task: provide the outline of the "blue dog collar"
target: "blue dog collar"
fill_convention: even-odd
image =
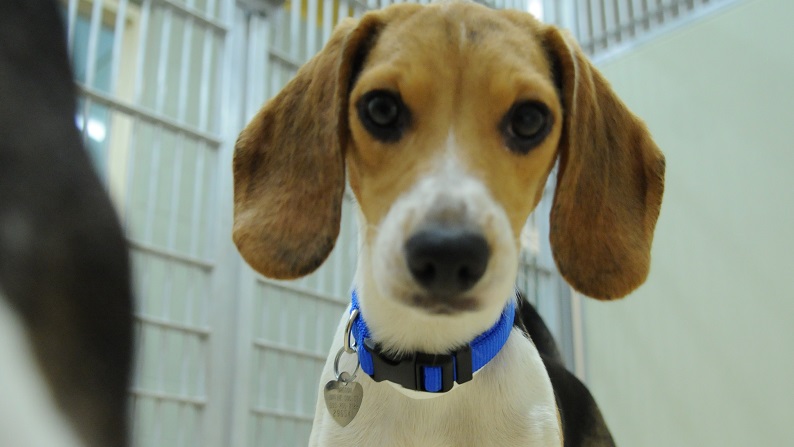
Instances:
[[[356,343],[359,362],[362,370],[377,382],[388,381],[399,384],[404,388],[411,390],[435,393],[442,393],[451,390],[455,383],[462,384],[472,379],[474,373],[483,367],[496,356],[507,341],[513,325],[515,314],[515,302],[511,299],[506,306],[496,324],[463,347],[447,354],[410,353],[399,358],[388,357],[370,337],[370,332],[361,313],[357,292],[353,289],[352,296],[351,314],[356,308],[360,312],[353,323],[352,332]]]

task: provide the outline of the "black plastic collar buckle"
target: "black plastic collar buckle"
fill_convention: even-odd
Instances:
[[[368,338],[364,340],[364,348],[370,353],[373,360],[373,373],[371,377],[377,382],[388,381],[398,384],[407,389],[418,391],[427,392],[424,381],[424,367],[440,367],[442,381],[440,390],[432,391],[441,393],[451,390],[455,382],[462,384],[471,380],[473,375],[471,349],[468,344],[450,354],[437,354],[415,353],[396,359],[386,356],[378,345]]]

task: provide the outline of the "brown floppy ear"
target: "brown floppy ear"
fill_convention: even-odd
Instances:
[[[345,186],[344,150],[348,140],[347,105],[351,76],[377,30],[378,21],[348,19],[338,25],[324,49],[300,69],[297,74],[280,93],[263,107],[242,132],[236,144],[233,163],[234,179],[234,216],[233,239],[244,259],[257,271],[269,277],[281,279],[296,278],[310,273],[320,266],[332,249],[339,233],[342,199]]]
[[[544,44],[552,62],[561,93],[564,112],[564,122],[559,148],[559,170],[555,198],[551,213],[551,241],[554,257],[560,272],[575,289],[588,296],[605,300],[623,297],[643,283],[648,275],[653,233],[660,209],[664,185],[665,160],[642,121],[632,114],[612,90],[609,84],[587,59],[577,44],[553,27],[547,27],[543,33]]]

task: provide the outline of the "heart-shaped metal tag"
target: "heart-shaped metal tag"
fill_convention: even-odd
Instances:
[[[363,387],[359,383],[351,381],[347,382],[340,380],[331,380],[325,385],[324,392],[325,405],[331,415],[336,422],[343,427],[347,426],[355,417],[361,406],[363,395]]]

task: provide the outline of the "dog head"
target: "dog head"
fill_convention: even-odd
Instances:
[[[366,278],[391,303],[428,315],[466,314],[487,308],[491,323],[509,297],[515,280],[521,228],[541,197],[550,170],[559,159],[559,172],[551,220],[551,242],[558,269],[571,285],[586,295],[609,300],[627,295],[644,281],[649,270],[651,242],[663,192],[664,159],[641,121],[631,114],[575,43],[553,26],[544,25],[526,13],[493,10],[471,3],[442,3],[429,6],[397,5],[340,23],[326,47],[299,71],[296,77],[257,114],[239,138],[234,158],[235,194],[234,240],[247,262],[264,275],[279,278],[295,278],[312,272],[324,261],[334,244],[339,228],[346,169],[363,218],[361,255],[367,269]]]

